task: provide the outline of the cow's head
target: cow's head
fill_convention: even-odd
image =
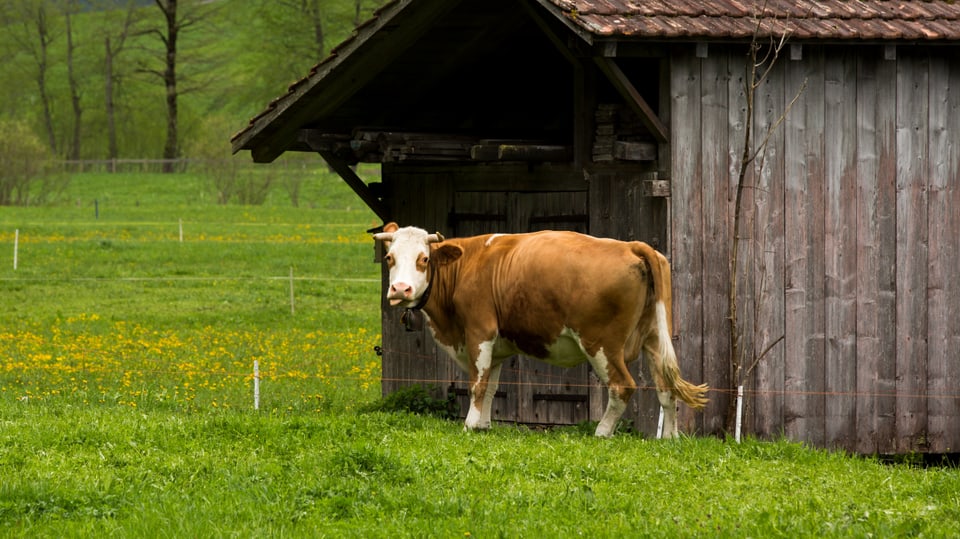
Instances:
[[[462,253],[462,248],[452,245],[437,246],[445,240],[439,233],[429,234],[425,230],[414,227],[399,228],[396,223],[391,222],[384,226],[383,232],[374,234],[374,239],[383,241],[386,252],[383,260],[389,268],[389,287],[387,293],[387,298],[392,306],[399,306],[409,308],[417,307],[428,288],[431,275],[430,268],[431,264],[440,264],[456,260]],[[435,254],[437,259],[430,260]]]

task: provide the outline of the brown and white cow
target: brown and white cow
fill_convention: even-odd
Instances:
[[[693,385],[681,378],[671,338],[671,278],[669,265],[664,256],[645,243],[602,239],[571,232],[548,231],[524,234],[496,234],[449,240],[415,227],[400,228],[391,222],[373,237],[384,242],[389,275],[387,298],[392,306],[424,311],[435,341],[470,375],[471,406],[465,421],[465,429],[485,429],[490,427],[492,403],[504,359],[519,353],[567,368],[588,361],[608,389],[608,404],[595,435],[610,437],[637,386],[626,365],[645,352],[664,413],[663,437],[677,436],[676,398],[697,409],[706,404],[706,385]]]

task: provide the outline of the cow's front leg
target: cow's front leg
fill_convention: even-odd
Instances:
[[[471,379],[470,392],[470,406],[465,423],[465,429],[469,430],[488,429],[491,423],[491,415],[492,403],[498,384],[501,368],[501,364],[493,366],[493,341],[486,341],[479,344],[476,348],[477,352],[470,370]]]

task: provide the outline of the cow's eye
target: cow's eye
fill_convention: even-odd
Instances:
[[[388,265],[392,265],[394,261],[394,257],[390,254],[388,254],[384,256],[384,260]]]

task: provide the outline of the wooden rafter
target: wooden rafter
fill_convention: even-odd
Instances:
[[[664,143],[670,140],[668,127],[666,127],[629,79],[612,58],[600,57],[594,57],[594,61],[600,69],[633,110],[637,113],[641,120],[658,142]]]
[[[332,151],[322,150],[318,152],[328,164],[351,188],[377,216],[385,222],[390,219],[386,208],[380,199],[375,196],[368,185],[358,176],[354,170],[350,168],[346,162],[338,157]]]

